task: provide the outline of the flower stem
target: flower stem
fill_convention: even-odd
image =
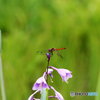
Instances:
[[[48,59],[47,69],[46,76],[46,81],[48,85],[48,71],[49,65],[49,61]]]
[[[0,56],[1,54],[1,29],[0,31]]]
[[[0,79],[1,83],[0,81],[1,87],[2,99],[2,100],[6,100],[5,89],[4,84],[3,73],[2,66],[1,53],[1,29],[0,31]]]

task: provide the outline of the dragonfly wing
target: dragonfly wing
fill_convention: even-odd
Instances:
[[[43,55],[47,53],[48,51],[49,50],[44,50],[42,51],[37,51],[37,54]]]
[[[48,50],[44,50],[42,51],[37,51],[37,54],[42,55],[46,55],[46,53],[49,53],[51,57],[53,54],[53,52],[49,52]]]
[[[63,60],[63,58],[60,53],[56,50],[57,51],[55,51],[57,55],[61,57]]]

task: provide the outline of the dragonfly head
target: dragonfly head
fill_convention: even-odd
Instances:
[[[54,51],[54,48],[51,48],[47,51],[52,52]]]

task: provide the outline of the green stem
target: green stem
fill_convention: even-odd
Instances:
[[[1,54],[1,29],[0,31],[0,56]]]
[[[5,90],[4,83],[3,74],[2,65],[1,52],[1,29],[0,31],[0,79],[1,83],[0,81],[1,87],[2,99],[2,100],[6,100]]]
[[[47,79],[46,80],[48,85],[48,72],[49,62],[48,60],[47,69],[47,73],[46,71],[47,77],[46,76]]]
[[[48,73],[49,63],[49,59],[48,61],[46,74],[46,81],[48,85]],[[46,96],[46,100],[48,100],[48,89],[46,89],[47,95]]]

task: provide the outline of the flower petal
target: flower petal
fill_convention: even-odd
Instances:
[[[32,89],[35,90],[40,90],[42,93],[43,88],[45,88],[49,89],[49,87],[44,78],[44,76],[43,76],[39,78],[35,83]]]
[[[66,69],[59,68],[59,69],[52,66],[49,66],[49,68],[53,68],[54,69],[58,72],[64,82],[65,81],[67,84],[68,82],[66,81],[70,78],[72,78],[71,72],[72,74],[72,72]]]
[[[48,69],[48,73],[53,79],[53,75],[51,74],[53,71],[53,69]]]
[[[28,99],[29,100],[33,100],[33,98],[34,92],[33,95],[32,93]]]
[[[32,97],[38,92],[40,91],[39,90],[35,91],[33,94],[32,93],[28,99],[29,100],[39,100],[41,99],[36,99]]]
[[[55,91],[55,95],[57,96],[54,96],[60,100],[64,100],[63,96],[57,91],[54,89],[55,88],[51,86],[49,87]]]

